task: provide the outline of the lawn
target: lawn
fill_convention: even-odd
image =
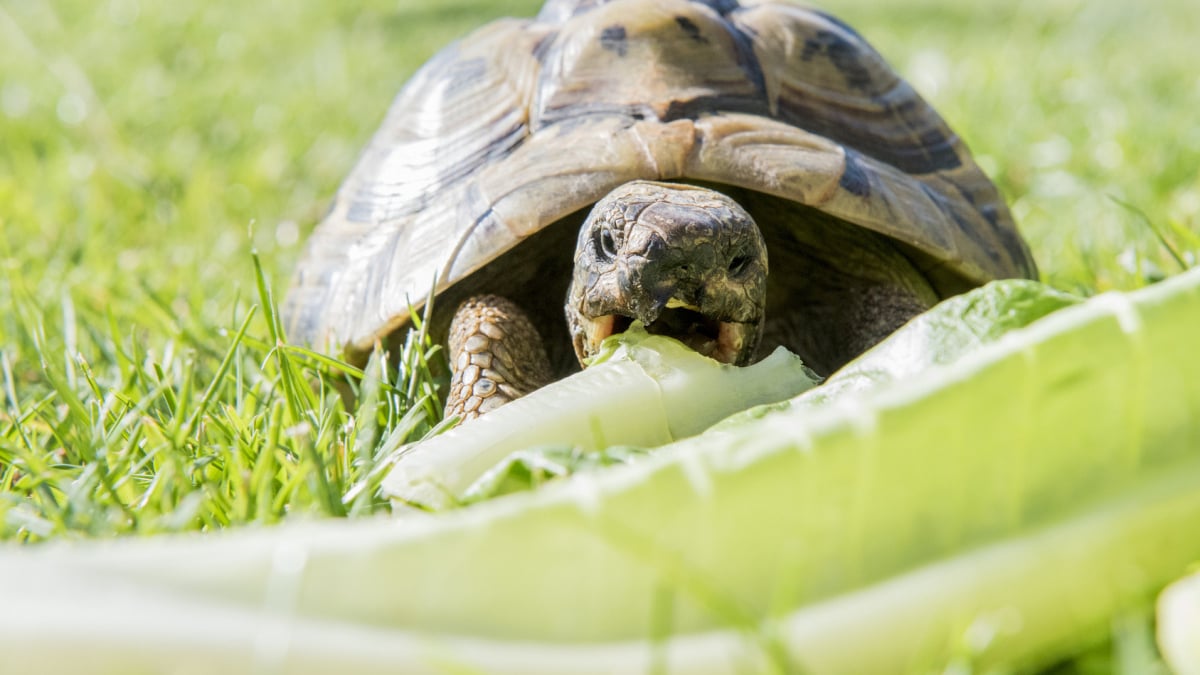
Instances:
[[[298,351],[278,348],[270,301],[280,302],[303,243],[400,85],[436,49],[496,16],[534,14],[536,2],[298,1],[0,0],[0,374],[0,538],[18,542],[219,528],[298,515],[352,515],[389,509],[374,493],[381,449],[426,432],[440,420],[426,382],[408,383],[430,345],[411,343],[406,373],[367,378],[367,412],[346,411],[331,384],[345,368]],[[1191,0],[1010,2],[844,0],[822,4],[863,33],[960,132],[1007,198],[1041,268],[1043,281],[1077,295],[1139,287],[1181,271],[1200,257],[1200,84],[1194,37],[1200,32],[1200,4]]]

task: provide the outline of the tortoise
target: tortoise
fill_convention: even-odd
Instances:
[[[1036,277],[1036,266],[1001,196],[955,133],[856,31],[827,13],[786,3],[725,0],[549,0],[534,20],[499,19],[438,53],[404,86],[308,243],[283,309],[290,338],[358,359],[401,332],[433,288],[438,299],[429,330],[448,346],[451,380],[447,413],[473,418],[585,364],[603,338],[639,320],[653,333],[673,335],[698,351],[728,363],[745,364],[783,344],[819,374],[827,375],[939,300],[1002,277]]]

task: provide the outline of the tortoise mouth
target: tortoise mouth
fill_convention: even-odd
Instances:
[[[674,338],[702,355],[726,364],[745,365],[751,356],[747,347],[755,329],[753,324],[725,321],[706,315],[689,307],[671,307],[663,310],[656,320],[645,326],[648,333]],[[629,316],[615,314],[593,318],[587,328],[587,351],[589,355],[597,354],[601,342],[610,335],[626,332],[635,319]]]

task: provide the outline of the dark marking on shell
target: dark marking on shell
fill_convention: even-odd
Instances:
[[[659,115],[647,104],[617,104],[600,101],[599,102],[575,103],[568,105],[549,108],[542,111],[537,121],[537,128],[543,128],[554,124],[564,131],[576,128],[583,125],[592,123],[597,117],[623,117],[629,120],[629,125],[642,120],[660,120]]]
[[[969,190],[960,182],[954,182],[953,185],[962,198],[974,207],[978,204],[973,193]]]
[[[730,112],[754,114],[764,116],[769,116],[769,110],[765,101],[758,97],[751,98],[744,96],[716,96],[700,96],[692,99],[671,101],[661,118],[662,122],[669,122],[680,119],[697,119],[703,115],[718,112]]]
[[[710,40],[701,33],[700,29],[691,19],[686,16],[679,15],[675,17],[675,22],[684,33],[692,40],[704,44],[708,44]]]
[[[868,197],[871,193],[870,179],[866,171],[858,159],[858,154],[850,149],[845,149],[845,168],[839,180],[839,185],[848,192],[859,197]]]
[[[736,51],[737,63],[745,74],[748,81],[752,84],[759,97],[765,99],[766,91],[765,78],[761,64],[754,50],[754,36],[748,34],[731,22],[726,22],[726,26],[731,37]]]
[[[920,144],[915,148],[920,152],[921,157],[912,163],[916,165],[925,164],[927,172],[945,171],[960,167],[962,163],[955,149],[956,136],[943,133],[942,129],[937,127],[930,127],[919,135]],[[913,173],[920,173],[914,169]]]
[[[1009,259],[1024,269],[1024,273],[1031,278],[1037,278],[1037,268],[1027,250],[1025,242],[1021,239],[1016,228],[1002,216],[1002,203],[990,202],[981,206],[977,203],[976,194],[968,190],[960,183],[954,183],[963,199],[979,212],[988,223],[991,231],[998,239],[1000,246]],[[994,245],[989,245],[980,231],[977,238],[987,250],[992,260],[999,260],[999,253]],[[1019,265],[1021,260],[1029,260],[1029,265],[1025,266]]]
[[[546,55],[556,42],[558,35],[558,31],[551,31],[540,37],[534,45],[531,51],[535,59],[544,64]]]
[[[962,163],[955,150],[957,137],[943,133],[944,125],[931,123],[927,109],[921,107],[922,101],[914,95],[911,99],[898,106],[889,106],[852,117],[840,114],[841,108],[813,101],[801,92],[785,89],[779,97],[780,108],[779,119],[853,148],[860,153],[891,165],[909,174],[926,174],[958,168]],[[929,127],[918,133],[912,130],[922,127]]]
[[[1012,261],[1016,261],[1016,267],[1023,268],[1026,275],[1030,278],[1038,279],[1038,271],[1036,263],[1028,251],[1025,243],[1018,234],[1016,227],[1008,226],[994,228],[995,235],[1000,239],[1002,246]],[[1028,261],[1028,265],[1022,265],[1019,261]]]
[[[852,27],[840,19],[826,12],[812,8],[813,13],[837,27],[849,35],[865,43],[865,39]]]
[[[855,45],[836,32],[819,30],[815,37],[806,40],[801,56],[802,60],[809,61],[816,55],[825,55],[844,78],[850,88],[864,91],[868,89],[872,83],[871,73],[859,60],[861,50]]]
[[[895,128],[907,130],[908,142],[901,139],[896,131],[892,131],[892,137],[884,139],[882,143],[894,157],[889,163],[907,173],[933,173],[961,167],[962,163],[954,148],[957,139],[938,118],[938,124],[930,124],[930,109],[920,97],[905,84],[901,83],[909,92],[901,101],[884,107],[888,116],[904,126]],[[916,143],[911,142],[911,138],[916,138]]]
[[[1000,216],[998,206],[994,203],[987,203],[981,206],[979,205],[974,192],[970,190],[961,182],[952,182],[952,183],[962,198],[982,215],[993,229],[1000,229]]]
[[[1001,254],[970,217],[960,211],[964,206],[963,202],[951,201],[941,192],[922,182],[921,187],[926,196],[938,206],[939,210],[951,217],[958,229],[977,245],[978,250],[997,263],[1001,260]]]
[[[920,136],[920,143],[905,147],[898,144],[889,149],[889,161],[898,168],[908,173],[917,174],[930,173],[951,170],[962,165],[950,139],[937,132],[926,132]]]
[[[980,212],[992,227],[994,229],[999,229],[998,216],[998,208],[993,204],[984,205],[980,210]]]
[[[846,167],[838,180],[841,189],[857,197],[869,197],[871,193],[871,179],[870,175],[858,160],[858,153],[846,147]]]
[[[602,31],[600,37],[600,44],[604,49],[615,52],[619,56],[623,57],[628,53],[627,34],[625,27],[619,24],[616,24],[605,27]]]

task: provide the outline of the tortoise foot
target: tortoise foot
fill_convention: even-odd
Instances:
[[[449,356],[452,374],[445,416],[455,415],[465,421],[479,416],[541,387],[551,380],[551,369],[544,345],[536,329],[526,313],[514,303],[500,296],[483,295],[470,297],[458,307],[451,324],[449,334]]]

